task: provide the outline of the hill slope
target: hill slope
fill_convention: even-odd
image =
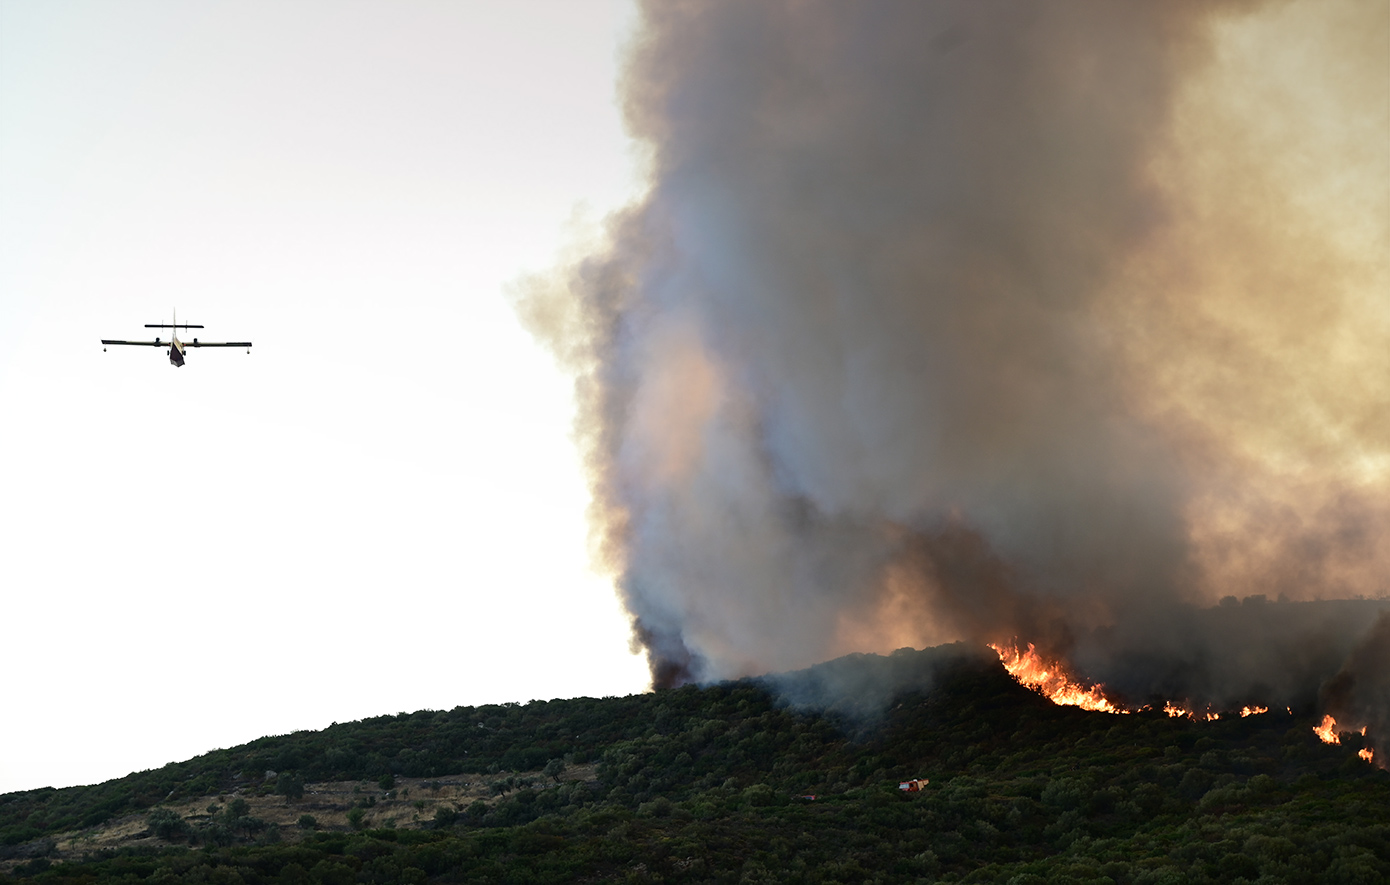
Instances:
[[[0,795],[0,821],[10,878],[40,881],[406,882],[445,881],[1065,881],[1128,882],[1256,880],[1378,882],[1390,875],[1390,776],[1358,759],[1355,735],[1335,747],[1320,743],[1309,720],[1278,713],[1201,723],[1153,712],[1119,716],[1058,707],[1016,684],[996,663],[970,649],[954,646],[887,656],[857,656],[773,681],[754,680],[621,698],[565,700],[402,714],[262,740],[92,787]],[[870,685],[887,685],[883,707],[862,703]],[[929,777],[921,793],[900,792],[899,779]],[[774,685],[804,706],[786,707]]]

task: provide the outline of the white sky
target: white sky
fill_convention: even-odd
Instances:
[[[593,221],[635,195],[635,163],[614,102],[617,55],[633,13],[617,0],[498,2],[0,2],[0,675],[0,791],[95,782],[277,733],[398,711],[644,690],[646,659],[630,654],[628,625],[609,583],[587,569],[583,482],[569,437],[570,385],[513,318],[502,289],[525,272],[552,266],[579,212]],[[101,348],[99,338],[146,339],[174,310],[206,340],[254,340],[254,350],[192,350],[179,370],[156,348]]]

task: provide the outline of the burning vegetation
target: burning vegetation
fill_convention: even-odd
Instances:
[[[1341,745],[1340,735],[1344,733],[1359,733],[1362,737],[1366,736],[1368,729],[1364,726],[1357,732],[1350,732],[1338,729],[1336,719],[1331,714],[1325,715],[1320,724],[1314,727],[1314,733],[1325,743],[1333,745]],[[1376,764],[1374,748],[1364,747],[1359,750],[1357,755],[1368,763]]]
[[[1164,711],[1170,718],[1186,717],[1195,721],[1213,721],[1221,718],[1221,714],[1208,709],[1200,712],[1190,709],[1188,707],[1170,702],[1165,702]]]
[[[1340,739],[1336,731],[1336,720],[1330,715],[1326,715],[1320,725],[1314,727],[1314,732],[1324,743],[1333,744],[1340,744]]]
[[[1060,705],[1080,706],[1084,709],[1117,714],[1127,714],[1150,708],[1129,706],[1105,695],[1105,685],[1098,683],[1086,687],[1082,680],[1070,673],[1061,661],[1045,659],[1031,642],[1024,650],[1015,645],[1010,646],[989,645],[999,656],[1004,667],[1016,680]],[[1162,707],[1169,717],[1184,717],[1197,721],[1213,721],[1222,718],[1223,713],[1208,708],[1200,711],[1169,701]],[[1238,711],[1239,716],[1246,717],[1267,712],[1269,707],[1245,706]]]
[[[1058,704],[1078,706],[1088,710],[1112,713],[1127,713],[1132,711],[1117,706],[1104,695],[1104,686],[1099,684],[1086,687],[1068,675],[1060,662],[1045,660],[1037,651],[1033,643],[1028,643],[1026,650],[1021,650],[1016,646],[989,645],[998,654],[1005,669],[1022,684],[1042,694]]]
[[[1058,705],[1078,706],[1087,710],[1126,715],[1150,707],[1131,707],[1106,696],[1104,684],[1087,685],[1080,678],[1070,673],[1062,661],[1045,659],[1031,642],[1023,650],[1016,643],[1012,645],[988,645],[995,651],[1006,670],[1021,684],[1043,695]],[[1268,713],[1268,706],[1248,705],[1228,712],[1210,709],[1196,710],[1184,705],[1169,701],[1164,703],[1163,710],[1171,718],[1183,717],[1196,721],[1215,721],[1227,716],[1248,717]],[[1321,723],[1312,729],[1324,743],[1337,745],[1341,743],[1336,721],[1332,715],[1325,715]],[[1373,748],[1367,747],[1358,751],[1358,756],[1369,763],[1375,764],[1375,754]],[[1358,733],[1364,737],[1368,730],[1364,726]]]

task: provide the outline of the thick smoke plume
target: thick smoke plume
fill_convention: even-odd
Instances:
[[[1246,672],[1266,621],[1213,616],[1195,630],[1190,614],[1227,596],[1298,600],[1385,595],[1390,584],[1390,409],[1390,6],[1380,2],[837,2],[660,2],[645,3],[621,91],[630,130],[644,147],[651,189],[640,203],[611,220],[605,241],[555,275],[519,287],[517,310],[577,379],[580,438],[591,474],[596,555],[614,572],[659,685],[794,669],[839,655],[955,641],[1031,641],[1137,693],[1158,689],[1198,695],[1311,692],[1341,666],[1357,635],[1326,637],[1299,672]]]

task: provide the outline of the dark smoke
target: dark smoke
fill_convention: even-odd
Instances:
[[[1387,768],[1385,736],[1390,735],[1390,612],[1384,612],[1376,621],[1348,657],[1344,665],[1324,688],[1322,708],[1336,719],[1339,728],[1355,732],[1364,728],[1371,739],[1368,743],[1376,752],[1376,762],[1383,768]]]
[[[1361,130],[1342,132],[1339,113],[1370,108],[1371,134],[1385,135],[1382,5],[1318,4],[1318,27],[1307,26],[1308,4],[1233,2],[661,2],[647,2],[621,91],[631,132],[646,147],[650,193],[611,222],[607,241],[557,276],[521,287],[517,309],[577,379],[580,438],[591,474],[596,555],[614,572],[659,686],[794,669],[846,653],[1017,636],[1144,691],[1228,697],[1272,686],[1314,694],[1349,645],[1314,675],[1251,674],[1237,647],[1265,642],[1259,619],[1194,628],[1191,613],[1227,595],[1284,594],[1298,600],[1385,592],[1390,556],[1390,315],[1386,298],[1390,187]],[[1244,75],[1250,57],[1276,67],[1287,35],[1296,34],[1298,77]],[[1297,119],[1307,89],[1318,119]],[[1302,646],[1296,629],[1278,648]]]
[[[1239,602],[1230,597],[1214,608],[1179,606],[1130,615],[1118,623],[1078,637],[1070,656],[1072,663],[1134,707],[1171,701],[1197,709],[1237,710],[1245,706],[1289,707],[1300,715],[1314,714],[1314,704],[1331,676],[1360,648],[1374,647],[1384,639],[1367,626],[1390,612],[1390,600],[1331,600],[1311,602],[1276,602],[1255,595]]]

